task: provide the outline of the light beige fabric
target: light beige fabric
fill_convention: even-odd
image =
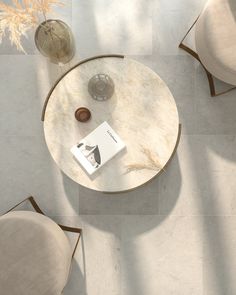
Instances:
[[[26,211],[14,211],[5,215],[0,218],[0,295],[59,295],[66,284],[70,267],[71,257],[71,248],[68,240],[64,233],[58,225],[49,218],[38,213]]]
[[[196,24],[195,39],[197,52],[203,64],[209,72],[219,79],[232,85],[236,85],[236,0],[209,0],[206,5],[199,19]]]

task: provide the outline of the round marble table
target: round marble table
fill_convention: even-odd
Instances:
[[[81,185],[94,190],[106,192],[120,192],[130,190],[144,184],[158,174],[166,164],[172,155],[177,144],[179,132],[179,120],[178,113],[174,98],[166,85],[156,73],[146,66],[134,60],[119,55],[93,58],[81,63],[74,67],[59,79],[50,92],[48,96],[44,117],[44,132],[47,145],[53,158],[63,172],[68,176]],[[72,156],[70,148],[77,143],[104,121],[108,122],[126,144],[126,149],[104,165],[92,177],[88,176]],[[91,98],[88,92],[88,80],[97,73],[105,73],[111,77],[115,85],[115,91],[112,97],[106,101],[97,101]],[[78,122],[73,115],[78,107],[87,107],[91,112],[91,119],[85,123]]]
[[[236,12],[236,0],[208,0],[208,1],[196,24],[195,37],[196,49],[202,63],[209,72],[217,78],[229,84],[236,85]]]

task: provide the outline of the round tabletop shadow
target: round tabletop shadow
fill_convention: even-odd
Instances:
[[[105,224],[97,223],[95,219],[92,221],[89,215],[112,215],[116,216],[123,215],[141,215],[152,215],[157,217],[150,220],[150,223],[142,225],[135,230],[138,231],[132,234],[137,235],[156,227],[169,215],[170,215],[178,199],[181,185],[181,175],[179,165],[178,157],[176,154],[169,164],[165,171],[144,185],[128,192],[122,193],[110,194],[98,192],[81,186],[79,186],[79,211],[78,213],[83,220],[91,225],[104,231],[110,231],[111,227]],[[66,196],[73,207],[74,201],[66,184],[67,177],[62,173]]]

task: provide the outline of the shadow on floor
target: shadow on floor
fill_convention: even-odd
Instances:
[[[151,181],[143,186],[126,193],[112,194],[106,194],[88,189],[80,186],[79,191],[79,215],[82,215],[84,221],[86,222],[86,215],[160,215],[160,198],[165,198],[164,192],[161,188],[164,186],[171,186],[173,193],[169,202],[168,210],[165,215],[161,215],[164,220],[166,218],[174,207],[179,196],[181,184],[181,174],[180,172],[178,156],[176,154],[164,172],[156,177]],[[70,192],[66,183],[67,177],[63,174],[63,178],[66,195],[70,202]],[[157,226],[157,224],[150,225],[150,228]],[[106,231],[110,229],[101,228],[101,230]],[[92,226],[96,227],[99,225],[95,224]]]
[[[82,246],[78,248],[76,254],[79,256],[82,256],[82,262],[81,264],[83,268],[82,272],[77,260],[76,262],[76,256],[72,261],[72,267],[69,275],[69,279],[66,286],[65,287],[63,293],[65,295],[73,295],[78,294],[83,295],[87,295],[87,287],[86,266],[86,258],[85,251],[83,233],[80,240],[80,245]],[[79,252],[78,250],[79,248],[80,250]]]

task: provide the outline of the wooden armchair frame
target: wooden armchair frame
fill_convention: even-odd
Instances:
[[[31,196],[23,200],[19,203],[14,206],[2,215],[8,214],[7,213],[12,211],[20,205],[27,201],[30,202],[30,203],[35,211],[36,212],[38,213],[46,216],[45,214],[40,208],[36,202],[33,196]],[[78,237],[75,244],[72,254],[72,258],[74,257],[79,241],[82,233],[82,229],[80,228],[71,227],[59,224],[58,225],[63,231],[70,232],[77,234],[78,234]]]

